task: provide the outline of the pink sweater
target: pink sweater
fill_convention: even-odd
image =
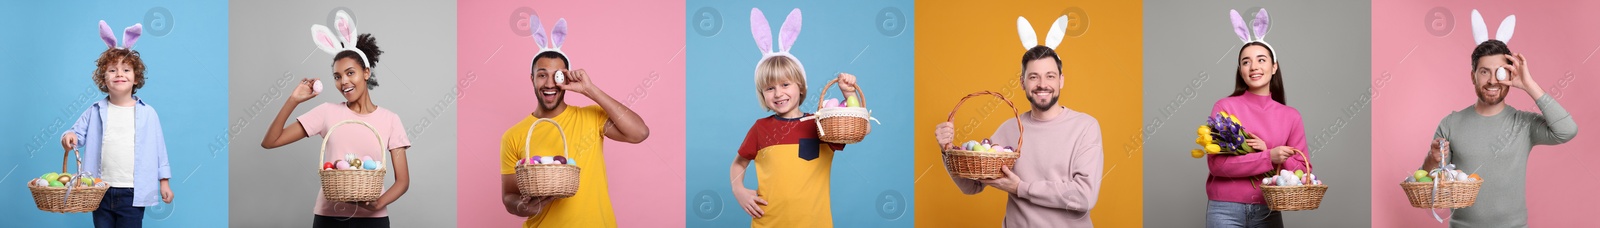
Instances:
[[[1227,97],[1217,101],[1212,110],[1211,114],[1225,111],[1238,117],[1246,132],[1253,134],[1262,139],[1269,149],[1281,146],[1287,146],[1308,152],[1300,113],[1296,109],[1274,101],[1271,97],[1246,93],[1242,95]],[[1206,187],[1209,200],[1254,204],[1265,204],[1261,191],[1254,186],[1264,178],[1263,174],[1277,171],[1266,152],[1258,152],[1245,155],[1216,155],[1208,156],[1209,175]],[[1283,168],[1290,170],[1303,170],[1307,168],[1305,159],[1297,154],[1284,162]]]
[[[1103,170],[1103,154],[1100,127],[1097,120],[1087,114],[1068,109],[1052,119],[1039,120],[1029,117],[1030,113],[1024,113],[1022,117],[1004,122],[991,137],[995,143],[1008,146],[1015,146],[1021,134],[1017,133],[1017,124],[1022,123],[1026,136],[1023,145],[1017,148],[1023,151],[1012,170],[1022,180],[1016,193],[1009,196],[1004,227],[1093,227],[1088,213],[1096,203]],[[952,177],[958,188],[965,194],[976,194],[984,190],[985,186],[974,180]]]

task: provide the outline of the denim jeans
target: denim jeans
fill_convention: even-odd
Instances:
[[[351,218],[314,215],[312,228],[385,228],[390,227],[390,222],[388,217],[367,218]]]
[[[101,200],[99,208],[92,212],[94,225],[97,228],[138,228],[142,227],[142,220],[144,216],[145,207],[132,207],[134,195],[133,188],[117,188],[113,187],[108,189]]]
[[[1283,227],[1281,212],[1272,211],[1265,205],[1218,201],[1208,201],[1207,212],[1207,228],[1233,228],[1237,227],[1258,228],[1264,227],[1271,228],[1279,228]]]

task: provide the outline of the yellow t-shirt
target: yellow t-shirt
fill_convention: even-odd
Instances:
[[[608,120],[605,111],[598,106],[569,107],[552,119],[560,125],[566,137],[568,155],[563,155],[562,135],[557,133],[555,126],[547,122],[540,122],[532,131],[530,154],[534,156],[554,156],[561,155],[575,160],[577,165],[581,168],[579,190],[574,196],[556,200],[543,209],[540,213],[526,220],[523,227],[617,227],[608,191],[603,150],[604,128]],[[517,161],[525,158],[524,145],[529,128],[538,118],[530,115],[503,133],[501,145],[501,174],[514,175]]]
[[[739,150],[739,156],[754,160],[758,182],[757,194],[769,203],[761,207],[765,213],[761,218],[752,219],[751,227],[803,227],[807,228],[832,227],[830,186],[831,168],[835,151],[844,149],[844,145],[820,142],[814,120],[785,119],[774,116],[758,119],[752,126]]]

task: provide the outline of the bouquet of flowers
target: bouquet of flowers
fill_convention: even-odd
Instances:
[[[1221,154],[1238,155],[1259,152],[1245,144],[1245,140],[1255,138],[1255,136],[1244,132],[1241,124],[1237,117],[1229,114],[1224,111],[1209,117],[1206,124],[1198,127],[1197,132],[1198,136],[1195,142],[1203,148],[1191,150],[1191,156],[1195,158],[1201,158],[1209,154]]]

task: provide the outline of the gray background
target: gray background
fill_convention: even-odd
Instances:
[[[332,56],[317,49],[311,42],[309,26],[313,24],[330,25],[335,8],[348,9],[360,33],[373,33],[384,52],[375,74],[381,85],[370,92],[373,103],[400,115],[413,145],[407,152],[412,183],[408,192],[388,208],[394,227],[455,227],[456,122],[454,74],[456,63],[456,4],[452,1],[419,1],[396,4],[390,2],[298,1],[232,1],[230,5],[229,117],[231,158],[229,224],[235,227],[310,227],[314,202],[320,183],[313,167],[321,141],[320,137],[313,136],[274,150],[265,150],[258,145],[297,79],[308,77],[331,81],[329,74]],[[335,93],[325,93],[299,106],[290,117],[296,117],[324,102],[343,102],[343,98]],[[389,172],[386,184],[393,184],[393,172]]]
[[[1145,3],[1144,104],[1145,135],[1144,220],[1147,227],[1200,227],[1205,225],[1207,167],[1204,160],[1190,157],[1190,149],[1199,148],[1193,143],[1194,131],[1217,100],[1232,93],[1239,49],[1242,43],[1232,31],[1228,10],[1237,9],[1248,22],[1259,7],[1266,7],[1273,21],[1266,39],[1279,55],[1288,104],[1302,112],[1311,161],[1319,178],[1330,186],[1318,210],[1284,212],[1285,224],[1294,227],[1364,227],[1370,225],[1370,82],[1370,3],[1345,1],[1231,1],[1224,3],[1208,1],[1152,0]]]

